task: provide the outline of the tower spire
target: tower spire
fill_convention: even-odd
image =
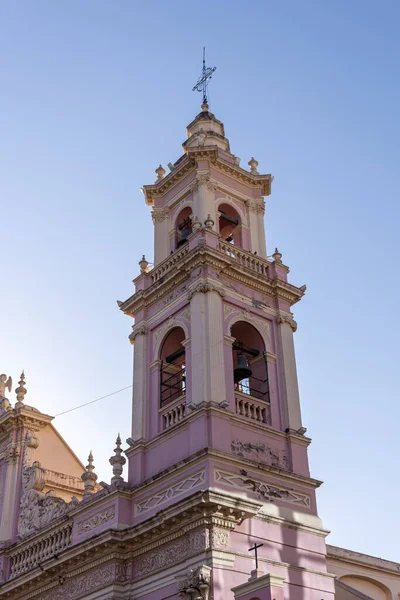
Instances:
[[[192,89],[192,91],[196,91],[201,92],[203,96],[202,101],[202,107],[208,107],[208,102],[207,93],[208,83],[216,69],[216,67],[206,67],[205,54],[205,47],[203,47],[203,60],[202,73],[196,84]]]

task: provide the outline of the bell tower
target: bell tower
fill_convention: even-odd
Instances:
[[[168,174],[161,165],[156,169],[157,181],[142,188],[154,222],[154,265],[151,270],[145,257],[139,262],[140,272],[134,281],[135,293],[119,306],[126,315],[135,318],[130,340],[134,347],[132,437],[128,440],[129,484],[138,489],[133,511],[137,523],[159,518],[170,510],[208,510],[206,541],[181,564],[182,573],[189,566],[206,569],[215,600],[235,597],[230,587],[243,585],[253,567],[248,548],[256,542],[263,543],[259,553],[260,571],[277,577],[285,589],[285,598],[333,599],[333,579],[326,573],[324,531],[317,514],[315,490],[321,483],[310,477],[307,454],[310,441],[302,424],[293,337],[297,326],[290,309],[304,296],[305,289],[288,282],[288,269],[277,249],[268,257],[264,230],[265,198],[270,195],[273,176],[258,172],[258,162],[252,157],[245,169],[232,152],[223,125],[204,102],[200,112],[188,126],[182,156],[172,165]]]

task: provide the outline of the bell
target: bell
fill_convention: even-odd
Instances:
[[[252,371],[250,367],[246,358],[242,352],[239,352],[236,357],[234,371],[234,383],[237,383],[244,379],[251,377]]]
[[[180,233],[180,238],[178,242],[178,247],[182,245],[186,242],[188,237],[192,232],[191,228],[187,225],[185,225],[185,226]]]

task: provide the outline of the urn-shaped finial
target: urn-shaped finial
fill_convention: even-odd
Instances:
[[[95,468],[93,462],[93,455],[91,450],[88,457],[88,463],[86,467],[86,471],[81,475],[81,478],[84,483],[84,489],[85,487],[83,498],[91,496],[95,492],[96,482],[98,478],[94,471]]]
[[[257,160],[254,159],[254,157],[252,157],[248,164],[250,168],[250,172],[253,174],[259,174],[258,169],[257,171],[258,164],[259,164]]]
[[[143,255],[141,260],[139,262],[140,272],[142,273],[146,273],[149,271],[148,266],[149,264],[145,257],[145,255]]]
[[[272,256],[272,257],[276,263],[281,263],[282,261],[282,255],[279,251],[278,248],[275,248],[275,250]]]
[[[166,171],[165,170],[162,166],[161,163],[158,168],[155,171],[155,172],[157,176],[157,181],[159,181],[163,179],[165,175]]]
[[[212,229],[213,225],[214,227],[214,222],[209,213],[207,217],[207,218],[204,222],[205,227],[208,229]]]
[[[123,450],[121,448],[121,439],[119,433],[116,440],[116,446],[114,450],[114,454],[109,460],[110,464],[112,465],[113,475],[111,479],[111,483],[118,481],[123,481],[122,473],[124,464],[126,463],[126,458],[122,454]]]
[[[24,397],[27,392],[27,389],[23,386],[25,386],[25,375],[23,370],[20,377],[19,386],[15,389],[17,400],[15,407],[23,406],[24,401]]]
[[[198,218],[196,215],[192,223],[192,227],[193,231],[196,231],[200,229],[201,227],[201,223]]]

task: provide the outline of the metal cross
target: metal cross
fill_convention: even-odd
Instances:
[[[203,47],[203,62],[202,73],[199,79],[196,84],[192,89],[192,91],[197,91],[203,93],[203,99],[202,103],[207,105],[207,91],[208,83],[217,67],[206,67],[205,60],[205,47]]]
[[[255,543],[253,547],[252,547],[247,551],[255,551],[255,556],[256,570],[258,570],[258,554],[257,552],[258,548],[262,547],[263,546],[262,542],[261,544],[257,544]]]

